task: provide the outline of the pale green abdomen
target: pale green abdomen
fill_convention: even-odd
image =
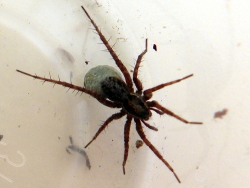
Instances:
[[[123,80],[121,74],[114,68],[110,66],[106,65],[100,65],[89,70],[85,76],[84,81],[84,86],[85,88],[94,92],[100,95],[105,98],[107,97],[104,93],[102,89],[101,84],[104,79],[108,77],[115,77],[119,79]]]

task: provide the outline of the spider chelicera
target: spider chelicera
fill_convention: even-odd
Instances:
[[[179,183],[181,182],[174,170],[147,138],[143,131],[142,123],[151,130],[158,131],[156,127],[150,125],[146,122],[152,115],[151,111],[153,111],[160,115],[167,114],[187,124],[203,124],[200,122],[191,122],[186,120],[167,109],[154,100],[150,101],[154,92],[168,86],[179,82],[193,76],[193,73],[185,77],[144,90],[141,82],[138,77],[138,72],[142,58],[146,54],[148,45],[146,38],[145,50],[138,56],[133,73],[133,80],[131,77],[127,69],[117,55],[94,21],[82,5],[82,8],[97,32],[101,40],[107,49],[125,78],[125,82],[119,78],[110,76],[103,79],[100,84],[102,95],[85,87],[81,87],[65,82],[58,80],[54,80],[50,78],[45,78],[34,75],[18,70],[17,71],[28,76],[38,79],[67,87],[74,90],[88,94],[95,98],[104,105],[111,108],[121,108],[120,112],[111,115],[102,125],[96,133],[93,138],[85,147],[86,149],[111,122],[119,119],[126,115],[126,122],[124,128],[124,143],[123,172],[125,175],[125,167],[128,156],[129,148],[129,134],[132,120],[135,122],[136,130],[143,141],[152,151],[172,172]],[[134,92],[133,82],[135,84],[136,90]]]

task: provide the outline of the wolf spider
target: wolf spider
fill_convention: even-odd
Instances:
[[[143,131],[142,124],[151,130],[158,131],[156,127],[150,125],[146,122],[152,115],[151,111],[153,111],[160,115],[167,114],[187,124],[203,124],[200,122],[191,122],[184,119],[162,106],[156,101],[148,101],[152,97],[154,92],[168,86],[179,82],[193,76],[193,73],[185,77],[144,90],[141,82],[138,77],[138,72],[142,58],[146,54],[148,46],[146,38],[145,45],[145,50],[138,56],[133,73],[133,81],[127,69],[114,51],[108,40],[104,36],[94,21],[82,5],[82,8],[97,32],[101,40],[107,49],[125,78],[125,82],[121,79],[114,77],[107,77],[100,83],[103,91],[107,97],[104,97],[94,91],[65,82],[59,80],[55,80],[41,77],[18,70],[17,71],[28,76],[38,79],[67,87],[74,90],[88,94],[97,99],[99,102],[108,107],[115,108],[121,108],[120,112],[111,115],[102,125],[91,140],[85,147],[86,149],[111,122],[119,119],[126,115],[126,122],[124,128],[124,143],[123,172],[125,175],[125,165],[128,157],[129,147],[129,134],[132,120],[135,122],[136,130],[143,141],[152,151],[168,168],[172,172],[179,183],[181,182],[174,170],[147,138]],[[133,82],[135,84],[136,90],[134,92]]]

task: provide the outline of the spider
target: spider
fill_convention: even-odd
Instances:
[[[94,21],[83,6],[81,7],[94,27],[97,33],[123,75],[125,79],[125,81],[119,76],[105,76],[100,75],[103,79],[98,81],[99,86],[99,90],[91,89],[91,87],[81,87],[59,80],[54,80],[50,78],[45,78],[34,75],[18,70],[17,71],[33,78],[43,80],[43,82],[49,82],[67,87],[74,90],[91,95],[101,103],[106,106],[112,108],[121,108],[120,112],[113,114],[103,123],[90,142],[85,147],[86,149],[113,120],[117,120],[126,115],[126,122],[124,128],[124,153],[122,166],[124,175],[125,173],[125,167],[129,151],[129,134],[132,121],[135,121],[136,130],[143,141],[152,151],[167,167],[173,174],[179,183],[182,183],[174,170],[155,147],[147,138],[143,130],[142,124],[151,130],[158,131],[156,127],[152,126],[146,122],[152,115],[151,110],[160,115],[167,114],[181,121],[186,124],[203,124],[200,122],[191,122],[184,119],[161,105],[156,100],[149,101],[152,97],[154,92],[159,90],[165,87],[179,82],[193,76],[193,73],[187,76],[170,82],[161,84],[143,91],[143,86],[138,76],[138,71],[143,57],[146,53],[148,48],[148,43],[146,38],[145,45],[145,50],[138,56],[133,73],[133,77],[131,77],[127,69],[114,51],[109,42],[102,33]],[[114,75],[114,70],[111,70],[112,75]],[[136,88],[134,92],[133,82]],[[112,67],[106,66],[108,70]],[[86,75],[84,81],[86,80]]]

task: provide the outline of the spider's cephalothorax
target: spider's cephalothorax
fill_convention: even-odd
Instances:
[[[110,116],[103,124],[96,133],[93,138],[84,148],[88,147],[109,124],[109,123],[126,115],[127,118],[124,129],[124,147],[123,172],[125,175],[125,165],[127,160],[129,149],[129,133],[132,120],[134,120],[136,126],[136,130],[143,141],[153,152],[172,172],[179,183],[181,182],[174,170],[147,138],[143,131],[142,123],[150,129],[157,131],[156,127],[150,125],[146,122],[151,116],[151,110],[161,115],[166,114],[171,116],[187,124],[203,124],[200,122],[190,122],[184,119],[162,106],[156,101],[147,101],[153,96],[153,92],[162,89],[162,88],[176,83],[193,76],[193,74],[187,76],[180,79],[159,85],[143,91],[143,87],[141,82],[138,77],[138,71],[141,61],[147,50],[147,38],[146,41],[146,49],[138,56],[133,73],[133,81],[127,69],[112,48],[84,7],[81,7],[91,22],[113,59],[125,78],[125,82],[123,81],[120,73],[112,67],[104,65],[105,66],[98,66],[90,70],[86,75],[84,81],[84,87],[80,87],[69,83],[58,80],[54,80],[50,78],[45,78],[34,75],[18,70],[17,71],[28,76],[38,79],[67,87],[74,90],[88,94],[95,98],[104,105],[113,108],[121,108],[121,111]],[[133,82],[137,89],[134,93]]]

